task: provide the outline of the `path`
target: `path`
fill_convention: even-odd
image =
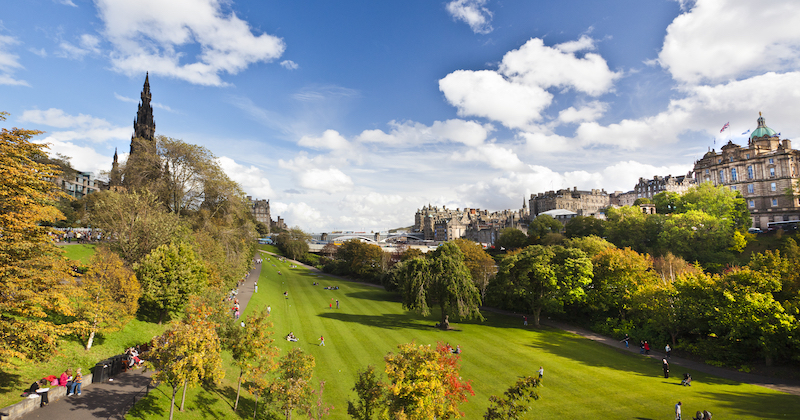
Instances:
[[[137,369],[116,375],[109,382],[99,383],[84,383],[82,389],[82,395],[65,397],[46,406],[35,410],[21,417],[22,420],[44,419],[73,420],[124,419],[125,415],[135,402],[144,397],[150,389],[149,385],[152,372],[144,369]],[[261,269],[260,264],[254,264],[254,268],[249,272],[243,285],[239,288],[238,297],[240,305],[240,311],[243,312],[253,294],[254,283],[259,278]]]

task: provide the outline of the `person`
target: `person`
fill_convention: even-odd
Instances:
[[[324,336],[320,336],[320,342],[319,346],[325,346]]]
[[[625,334],[625,338],[622,340],[620,341],[624,342],[626,348],[629,348],[629,344],[630,338],[628,334]]]
[[[456,345],[458,346],[452,351],[455,354],[460,354],[461,352],[461,350],[460,345]]]
[[[257,293],[258,291],[258,284],[256,280],[254,283],[254,293]]]
[[[543,376],[543,368],[541,365],[538,371],[538,374],[539,380],[542,380]]]
[[[705,410],[703,411],[704,419],[705,420],[710,420],[712,419],[712,415],[709,411]]]
[[[59,386],[67,387],[71,379],[71,371],[72,370],[68,369],[63,372],[59,378],[58,385]]]
[[[695,416],[694,420],[705,420],[704,418],[704,414],[700,411],[697,411]]]
[[[666,357],[662,359],[662,364],[664,376],[665,378],[669,378],[669,365],[667,360]]]
[[[33,383],[29,389],[29,393],[37,393],[41,399],[40,403],[40,407],[43,407],[49,404],[48,391],[49,393],[49,383],[47,379],[42,379]]]
[[[528,325],[528,320],[526,315],[523,315],[523,325],[526,326]]]
[[[294,336],[293,332],[290,332],[286,337],[286,339],[287,341],[296,342],[299,340]]]
[[[76,395],[81,396],[82,376],[82,372],[81,368],[78,368],[75,376],[70,387],[68,387],[68,391],[67,396]]]
[[[681,385],[686,386],[691,386],[691,383],[692,379],[690,374],[686,373],[684,373],[683,376],[683,381],[682,379]]]
[[[267,310],[268,315],[272,314],[271,313],[271,307],[272,306],[268,305]]]
[[[640,340],[640,354],[644,354],[644,347],[645,349],[644,341]]]
[[[285,291],[284,294],[285,298],[288,299],[288,291]]]
[[[237,309],[234,314],[235,319],[237,319],[238,320],[240,316],[240,311]]]
[[[644,345],[645,354],[648,355],[650,354],[650,346],[647,340],[646,342],[645,340]]]
[[[681,409],[682,403],[679,401],[675,406],[675,408],[676,420],[681,420]]]
[[[339,301],[337,298],[336,303],[336,308],[339,309]]]
[[[667,357],[668,359],[671,355],[671,348],[669,344],[668,343],[665,347],[666,358]]]

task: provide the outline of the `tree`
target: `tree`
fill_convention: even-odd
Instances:
[[[486,290],[490,280],[495,274],[497,270],[496,263],[480,244],[463,238],[460,238],[453,241],[459,248],[464,255],[464,263],[470,272],[473,281],[480,292],[482,302],[485,298]]]
[[[542,309],[558,311],[567,303],[578,301],[586,295],[584,289],[592,280],[592,263],[583,251],[573,248],[564,248],[560,246],[546,247],[539,245],[532,245],[517,253],[506,256],[501,263],[497,277],[509,300],[522,302],[533,314],[534,325],[539,326],[540,314]]]
[[[153,339],[147,363],[156,371],[152,378],[156,381],[167,383],[172,389],[170,413],[169,419],[173,419],[176,392],[180,386],[196,383],[202,380],[217,383],[224,375],[220,354],[219,340],[216,334],[214,325],[207,320],[208,308],[201,304],[196,311],[188,316],[185,322],[178,323],[162,335]]]
[[[321,420],[328,416],[330,412],[334,407],[333,405],[328,405],[324,403],[323,398],[324,389],[325,385],[325,381],[320,381],[319,387],[318,391],[312,389],[312,394],[315,394],[316,398],[316,402],[308,406],[306,412],[310,419],[315,420]]]
[[[376,245],[365,243],[357,239],[352,239],[345,242],[338,246],[336,252],[336,259],[339,260],[344,272],[341,274],[349,274],[356,278],[360,278],[375,279],[385,271],[386,262],[386,258],[382,248]]]
[[[440,342],[435,349],[428,346],[412,343],[398,345],[398,353],[389,353],[385,358],[388,381],[386,396],[388,411],[396,419],[448,419],[464,415],[458,409],[459,404],[467,401],[467,395],[474,395],[470,381],[463,381],[460,375],[459,356],[453,353]]]
[[[158,135],[156,139],[157,152],[162,165],[165,169],[157,184],[160,197],[170,212],[180,214],[198,209],[205,199],[206,185],[218,177],[221,171],[214,155],[207,149],[201,146],[186,143],[180,140]]]
[[[479,309],[481,303],[479,291],[475,286],[463,261],[464,257],[459,248],[453,242],[446,242],[434,251],[430,259],[413,259],[402,264],[401,285],[403,292],[403,308],[416,311],[425,316],[430,314],[430,307],[435,303],[439,304],[441,311],[441,327],[446,328],[446,320],[451,313],[465,319],[475,317],[482,319]]]
[[[598,236],[590,235],[591,236],[577,237],[569,239],[565,242],[564,246],[570,248],[576,248],[585,252],[588,257],[592,258],[603,251],[610,248],[617,248],[614,244]]]
[[[81,277],[80,286],[83,293],[81,297],[78,312],[79,316],[88,322],[89,337],[85,346],[88,351],[91,347],[97,331],[106,332],[116,331],[126,324],[137,312],[141,289],[139,282],[134,274],[117,255],[102,246],[93,257],[88,271]]]
[[[656,282],[658,278],[652,267],[652,259],[647,255],[642,255],[628,248],[623,249],[609,248],[592,258],[593,278],[591,287],[587,293],[587,300],[592,307],[603,312],[612,311],[616,313],[623,321],[631,307],[631,298],[639,287]]]
[[[690,210],[684,213],[670,215],[664,222],[662,231],[658,237],[658,247],[664,251],[670,251],[679,256],[700,262],[707,268],[718,269],[725,263],[734,259],[729,250],[732,244],[734,231],[732,222],[727,219],[721,219],[699,210]]]
[[[180,218],[174,214],[167,213],[159,203],[157,197],[149,191],[121,193],[109,191],[93,193],[99,195],[92,213],[91,221],[94,225],[102,230],[104,238],[109,241],[112,250],[118,253],[127,263],[132,265],[138,262],[153,250],[162,245],[169,244],[179,233],[183,227]]]
[[[628,247],[640,253],[653,253],[666,216],[657,214],[655,215],[645,215],[638,207],[626,206],[621,208],[616,208],[612,207],[607,210],[606,233],[608,241],[621,248]]]
[[[382,405],[382,401],[385,396],[384,390],[386,385],[377,377],[374,366],[368,365],[365,370],[357,373],[357,379],[353,389],[357,395],[357,401],[348,401],[348,406],[347,413],[353,418],[357,420],[372,420],[374,415],[378,414]]]
[[[656,212],[660,214],[670,214],[675,212],[680,207],[681,197],[678,193],[670,191],[663,191],[653,196],[653,202],[656,207]]]
[[[190,246],[184,243],[173,243],[158,247],[134,267],[143,289],[142,299],[142,305],[159,312],[159,325],[168,313],[182,311],[191,295],[198,293],[208,282],[208,275],[206,267],[198,258]]]
[[[691,188],[682,196],[678,206],[678,213],[685,213],[693,210],[698,211],[702,211],[717,219],[726,219],[730,221],[735,229],[741,232],[746,232],[747,229],[752,226],[752,220],[745,200],[741,193],[737,190],[731,190],[723,185],[715,186],[709,182],[705,182]]]
[[[0,363],[7,363],[13,357],[43,360],[51,355],[62,335],[73,333],[80,324],[76,322],[63,323],[55,320],[74,315],[74,309],[69,298],[76,289],[74,279],[65,261],[49,236],[50,230],[39,222],[53,222],[64,217],[55,205],[60,198],[67,197],[48,179],[54,179],[59,175],[56,166],[36,162],[46,154],[46,146],[32,143],[30,138],[42,132],[15,128],[8,130],[4,127],[0,133],[0,344]],[[6,113],[0,113],[0,121],[5,120]]]
[[[236,329],[231,339],[232,355],[235,365],[240,369],[234,411],[238,408],[241,385],[244,377],[253,373],[274,370],[275,366],[274,359],[279,351],[272,344],[274,340],[270,337],[274,334],[271,330],[272,324],[269,320],[269,315],[264,308],[261,312],[250,315],[245,321],[245,327]]]
[[[565,226],[565,235],[569,238],[585,237],[592,235],[600,237],[604,236],[604,224],[603,220],[594,217],[578,215],[570,219]]]
[[[270,389],[271,394],[278,403],[287,420],[290,420],[295,409],[299,409],[306,412],[310,404],[311,394],[311,380],[315,363],[314,357],[305,353],[299,348],[294,348],[285,356],[279,361],[278,376],[271,384]]]
[[[311,236],[300,229],[296,227],[286,232],[283,232],[278,235],[276,239],[276,245],[289,259],[298,259],[307,253],[309,249],[308,242],[311,238]]]
[[[528,244],[528,236],[520,230],[515,228],[506,228],[501,231],[499,236],[495,242],[495,246],[498,248],[503,248],[507,250],[512,250],[522,248]]]
[[[527,243],[536,244],[540,244],[545,236],[550,233],[560,233],[565,227],[551,216],[546,214],[540,214],[528,225],[528,239]],[[526,244],[522,244],[523,247]]]
[[[528,403],[532,400],[538,400],[539,396],[535,389],[540,385],[539,379],[529,376],[521,378],[511,387],[504,393],[504,397],[500,398],[494,395],[490,397],[490,406],[484,416],[484,420],[520,420],[529,409]]]

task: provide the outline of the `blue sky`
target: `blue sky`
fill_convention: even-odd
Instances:
[[[308,231],[377,230],[412,225],[415,210],[427,204],[495,210],[519,208],[529,194],[562,188],[630,190],[640,177],[686,174],[705,151],[730,141],[746,145],[745,131],[754,128],[760,110],[769,126],[791,140],[800,130],[800,24],[799,1],[700,0],[590,1],[409,0],[402,2],[361,1],[171,0],[28,0],[5,3],[0,18],[0,109],[12,114],[4,124],[47,131],[37,141],[49,143],[52,151],[70,156],[76,168],[97,173],[108,170],[116,147],[125,159],[145,72],[149,71],[158,134],[205,146],[217,156],[226,172],[250,195],[270,200],[273,213]],[[727,121],[732,128],[718,132]]]

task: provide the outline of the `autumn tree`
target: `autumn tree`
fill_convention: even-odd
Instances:
[[[614,244],[598,236],[592,235],[589,236],[577,237],[566,240],[564,246],[568,248],[576,248],[581,250],[586,253],[588,257],[592,258],[607,249],[612,248],[617,248]]]
[[[467,401],[467,395],[474,395],[470,381],[464,381],[460,375],[460,356],[452,353],[449,348],[439,342],[435,349],[428,345],[417,345],[413,342],[399,345],[397,353],[390,353],[384,358],[386,363],[385,372],[388,378],[386,389],[386,406],[393,419],[448,419],[463,416],[458,408],[460,404]]]
[[[277,348],[272,345],[272,324],[269,320],[269,315],[264,308],[263,310],[249,316],[244,320],[245,326],[241,328],[236,329],[232,337],[230,337],[233,361],[240,370],[237,386],[236,400],[233,407],[234,412],[238,407],[241,386],[244,377],[259,372],[271,371],[276,367],[274,360],[278,353]]]
[[[372,420],[374,416],[379,414],[382,406],[382,401],[385,396],[385,385],[377,376],[374,366],[368,365],[366,369],[357,373],[357,377],[356,382],[353,388],[357,395],[357,401],[348,401],[347,413],[354,419],[359,420]]]
[[[532,312],[534,325],[538,326],[542,309],[557,311],[561,310],[565,304],[579,301],[585,297],[585,288],[592,280],[592,263],[583,251],[575,248],[564,248],[560,246],[545,247],[540,245],[532,245],[519,252],[505,257],[501,263],[497,278],[497,287],[504,296],[500,299],[516,302]]]
[[[538,400],[539,396],[536,389],[540,384],[539,379],[529,376],[518,379],[516,383],[503,393],[503,397],[490,396],[490,405],[484,416],[484,420],[521,420],[530,407],[529,404],[532,400]]]
[[[717,219],[730,221],[734,229],[744,233],[752,224],[752,219],[745,200],[740,191],[731,189],[722,185],[715,185],[710,182],[703,182],[691,188],[681,196],[677,206],[677,213],[686,213],[690,211],[701,211]]]
[[[190,296],[197,293],[207,284],[208,278],[206,266],[198,258],[190,246],[184,243],[172,243],[168,245],[162,245],[149,254],[139,263],[133,267],[141,283],[143,292],[141,300],[143,305],[159,314],[159,325],[168,313],[182,311]]]
[[[287,420],[291,420],[294,410],[307,411],[312,395],[311,379],[313,375],[313,369],[316,363],[313,356],[305,353],[299,348],[294,348],[280,360],[278,368],[278,376],[270,385],[270,393],[278,403],[281,410]]]
[[[485,300],[486,289],[490,280],[495,274],[497,270],[495,262],[479,243],[462,238],[453,241],[459,248],[464,255],[464,263],[470,272],[473,281],[481,294],[481,300]]]
[[[451,242],[446,242],[438,247],[432,254],[431,258],[417,258],[403,263],[400,274],[400,281],[403,293],[403,308],[416,311],[425,316],[430,314],[432,305],[438,303],[441,310],[441,327],[446,327],[446,320],[449,315],[456,315],[461,318],[474,318],[482,319],[479,309],[481,303],[480,293],[473,283],[470,273],[464,263],[464,257],[458,246]]]
[[[50,180],[59,175],[56,166],[36,162],[48,151],[46,146],[33,143],[30,138],[42,132],[17,128],[3,129],[0,133],[0,344],[0,362],[6,363],[13,357],[43,360],[51,355],[62,335],[73,333],[79,323],[63,323],[56,320],[75,315],[70,296],[76,290],[74,280],[66,263],[49,235],[50,230],[40,222],[54,222],[64,216],[55,206],[56,202],[65,196]],[[0,113],[0,121],[5,120],[6,113]]]
[[[137,312],[141,289],[139,282],[134,274],[117,255],[104,247],[100,247],[92,258],[89,269],[80,280],[80,288],[83,293],[77,306],[79,316],[88,323],[89,337],[86,344],[86,349],[90,350],[97,332],[109,332],[118,330],[128,322]]]
[[[312,397],[316,397],[316,401],[312,402],[306,409],[306,414],[313,420],[322,420],[329,415],[334,406],[324,403],[323,398],[325,385],[325,381],[320,381],[318,390],[312,390]]]
[[[631,298],[640,286],[656,282],[658,278],[652,266],[652,260],[647,254],[640,254],[628,248],[621,249],[609,248],[592,258],[593,274],[593,280],[587,294],[587,303],[596,310],[613,313],[623,320],[631,307]]]

